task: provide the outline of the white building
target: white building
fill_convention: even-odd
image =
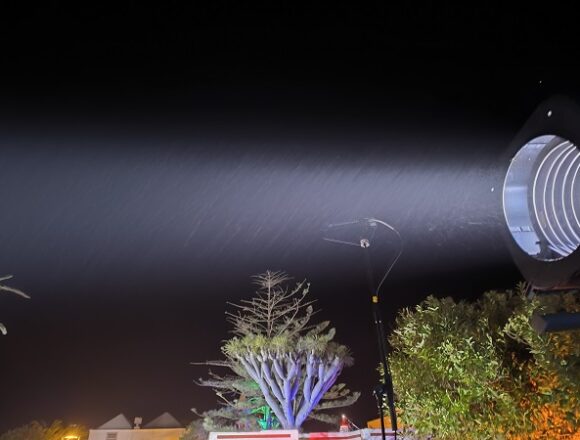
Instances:
[[[166,412],[148,423],[141,427],[142,421],[139,417],[135,418],[135,423],[133,426],[124,415],[120,414],[102,425],[96,429],[90,429],[88,440],[179,440],[180,436],[184,433],[185,429],[172,415]]]

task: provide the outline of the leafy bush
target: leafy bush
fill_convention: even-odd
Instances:
[[[16,428],[6,432],[0,436],[0,440],[61,440],[66,436],[72,435],[77,436],[79,440],[87,440],[88,436],[88,431],[86,427],[79,425],[65,425],[61,420],[57,420],[49,425],[36,421],[30,422],[29,424]]]
[[[440,299],[430,296],[412,310],[406,309],[400,312],[390,342],[393,351],[389,357],[402,423],[416,429],[419,435],[432,435],[437,439],[570,439],[580,428],[580,331],[565,332],[542,335],[537,334],[530,325],[530,318],[535,311],[542,313],[559,310],[580,311],[580,300],[572,293],[527,299],[524,293],[524,285],[520,285],[515,291],[489,292],[473,303],[463,301],[457,302],[450,298]]]

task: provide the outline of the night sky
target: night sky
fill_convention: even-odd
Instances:
[[[539,102],[558,92],[580,100],[578,26],[569,10],[507,9],[491,2],[451,9],[436,1],[427,6],[383,2],[343,2],[300,8],[292,2],[263,1],[258,7],[223,1],[192,4],[165,1],[148,8],[139,3],[74,5],[52,0],[39,7],[4,7],[0,15],[0,249],[0,274],[14,274],[10,284],[31,294],[30,300],[0,295],[0,318],[10,333],[0,339],[0,432],[34,419],[50,421],[58,418],[95,427],[121,412],[147,420],[167,410],[185,423],[194,417],[189,408],[210,409],[217,404],[212,392],[192,384],[207,371],[189,362],[220,358],[220,344],[228,335],[224,315],[227,303],[252,295],[251,275],[270,269],[286,271],[298,280],[309,279],[323,319],[331,319],[337,328],[337,340],[351,347],[356,362],[341,378],[364,396],[346,414],[360,426],[376,415],[373,390],[377,357],[362,259],[359,250],[323,242],[321,230],[328,224],[372,216],[395,225],[404,239],[404,254],[384,286],[382,307],[389,329],[399,308],[413,305],[429,294],[474,298],[487,289],[512,287],[520,278],[502,239],[502,220],[499,197],[507,145]],[[385,233],[371,257],[378,276],[394,256],[392,237]]]

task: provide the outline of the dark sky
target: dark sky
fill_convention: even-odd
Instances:
[[[320,229],[329,223],[373,216],[395,225],[404,237],[404,254],[385,286],[382,306],[389,328],[398,308],[415,304],[430,293],[473,299],[487,289],[511,287],[519,276],[502,241],[499,191],[505,166],[501,153],[539,102],[556,92],[578,98],[579,45],[572,13],[560,10],[504,8],[493,2],[453,9],[435,1],[429,6],[367,2],[367,6],[344,2],[300,8],[293,2],[262,2],[258,7],[223,1],[192,4],[165,2],[146,8],[141,2],[76,4],[53,1],[38,7],[6,7],[0,14],[1,67],[0,76],[0,273],[15,274],[12,284],[30,293],[30,300],[0,296],[0,319],[9,327],[9,335],[0,339],[0,431],[36,419],[63,419],[95,427],[120,412],[151,418],[167,410],[186,422],[192,418],[189,408],[208,409],[216,405],[212,392],[192,384],[205,370],[189,362],[220,357],[219,345],[228,335],[223,314],[227,303],[252,295],[250,276],[268,269],[285,270],[298,279],[309,278],[323,317],[335,322],[338,340],[350,346],[357,363],[342,378],[364,395],[348,413],[359,425],[376,415],[371,390],[375,382],[376,351],[361,255],[355,250],[322,242]],[[372,257],[378,275],[394,255],[388,234]]]

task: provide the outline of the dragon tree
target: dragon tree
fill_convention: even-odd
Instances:
[[[297,429],[309,418],[334,424],[337,419],[324,411],[351,405],[358,399],[360,393],[348,390],[344,384],[335,384],[344,367],[352,364],[353,360],[347,347],[333,341],[336,332],[328,320],[315,324],[310,321],[315,312],[313,305],[314,301],[308,298],[309,284],[305,281],[290,285],[291,278],[284,273],[268,271],[253,278],[258,288],[254,296],[237,304],[231,304],[233,310],[226,312],[227,320],[232,326],[232,336],[222,347],[226,360],[207,362],[203,364],[229,368],[231,374],[222,376],[210,372],[210,378],[200,380],[198,384],[212,387],[226,405],[214,415],[231,419],[247,417],[258,410],[263,416],[259,423],[260,428],[268,428],[280,426],[284,429]]]

